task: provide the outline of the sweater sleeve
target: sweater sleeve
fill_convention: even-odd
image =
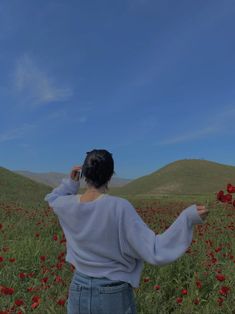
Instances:
[[[51,193],[50,193],[45,196],[44,200],[48,202],[50,207],[52,207],[54,210],[63,203],[63,200],[64,196],[75,194],[77,194],[78,190],[80,186],[80,181],[76,181],[70,178],[70,177],[68,178],[63,178],[61,183],[57,188],[53,189]]]
[[[193,236],[193,226],[196,224],[202,224],[203,221],[197,211],[197,206],[194,204],[183,210],[176,220],[172,223],[168,229],[161,234],[155,234],[155,232],[148,227],[138,214],[133,206],[129,202],[129,206],[123,212],[122,217],[120,220],[121,228],[124,229],[120,233],[123,252],[129,256],[137,259],[141,259],[153,265],[164,265],[175,261],[183,255],[191,244]]]

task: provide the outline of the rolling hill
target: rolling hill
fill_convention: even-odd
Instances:
[[[26,178],[7,169],[0,166],[0,203],[9,203],[14,202],[12,203],[17,204],[20,206],[25,206],[27,207],[45,205],[44,196],[51,191],[51,187],[34,181],[28,178]]]
[[[174,195],[212,195],[220,190],[225,190],[228,183],[235,185],[235,166],[231,166],[205,160],[191,159],[183,159],[171,163],[148,175],[136,179],[127,184],[123,187],[110,187],[108,194],[120,196],[143,196]],[[0,202],[14,202],[18,204],[33,206],[45,205],[43,200],[45,195],[52,190],[51,186],[36,182],[19,174],[13,172],[5,168],[0,167],[0,186],[1,190],[0,197]],[[81,187],[80,192],[83,193],[85,189]]]
[[[54,172],[42,173],[38,173],[27,171],[18,170],[13,172],[22,175],[31,179],[37,182],[38,182],[54,187],[58,186],[63,178],[68,177],[68,174]],[[131,179],[126,179],[118,177],[114,175],[111,179],[110,183],[109,184],[110,187],[119,187],[123,186],[131,181]],[[82,179],[81,182],[81,188],[85,188],[86,187],[86,183],[84,179]]]
[[[129,183],[124,187],[111,190],[112,194],[118,195],[165,195],[169,194],[174,195],[204,195],[214,193],[220,190],[225,190],[227,183],[235,184],[235,166],[226,165],[206,160],[194,159],[183,159],[171,163],[148,175],[136,179]]]

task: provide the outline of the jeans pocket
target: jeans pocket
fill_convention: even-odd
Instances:
[[[101,312],[103,314],[133,314],[133,301],[130,289],[131,289],[127,282],[126,283],[116,286],[112,286],[100,287],[99,290],[99,297]]]
[[[67,313],[70,314],[79,314],[80,312],[80,305],[81,297],[82,287],[80,284],[76,284],[72,282],[69,287],[68,301],[67,304]]]

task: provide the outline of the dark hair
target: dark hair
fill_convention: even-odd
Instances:
[[[92,151],[88,152],[83,164],[82,167],[81,177],[84,176],[87,183],[97,188],[102,187],[100,186],[106,185],[106,189],[107,187],[107,183],[111,178],[114,173],[114,162],[112,156],[112,154],[106,150],[102,149],[93,149]]]

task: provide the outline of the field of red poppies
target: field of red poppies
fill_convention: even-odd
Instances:
[[[211,212],[203,225],[196,225],[194,229],[194,235],[192,243],[186,254],[173,263],[162,267],[151,265],[146,263],[142,275],[140,288],[134,290],[138,314],[169,313],[235,313],[235,209],[231,197],[220,197],[225,194],[220,191],[214,199],[206,203]],[[66,246],[66,241],[56,216],[51,209],[47,207],[27,209],[12,203],[0,203],[0,314],[13,313],[66,313],[66,302],[68,294],[68,287],[71,280],[74,267],[65,262]],[[137,211],[146,223],[157,233],[162,233],[173,222],[183,209],[196,202],[192,201],[183,202],[179,199],[167,201],[153,200],[139,200],[135,205]],[[197,205],[205,205],[201,198]]]

